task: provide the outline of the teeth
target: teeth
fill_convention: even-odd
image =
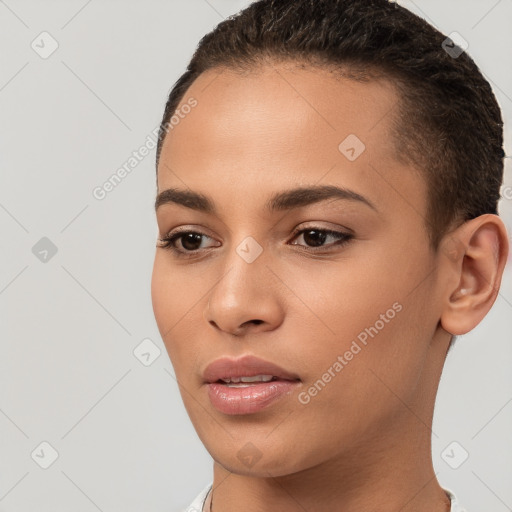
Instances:
[[[234,377],[230,378],[222,379],[221,380],[226,383],[238,383],[243,382],[241,383],[263,382],[268,382],[272,380],[274,376],[270,375],[256,375],[258,376],[246,377]]]

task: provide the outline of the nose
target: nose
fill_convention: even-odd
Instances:
[[[204,312],[204,316],[211,326],[219,331],[239,337],[244,335],[272,330],[278,327],[283,322],[284,306],[279,293],[278,282],[273,274],[266,265],[263,259],[248,263],[240,258],[234,261],[228,270],[213,288]]]

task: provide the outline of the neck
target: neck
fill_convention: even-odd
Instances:
[[[294,461],[282,461],[289,468],[279,473],[278,454],[273,459],[273,464],[265,467],[262,458],[252,469],[241,468],[236,456],[223,465],[214,461],[213,498],[212,512],[267,512],[271,503],[271,509],[286,512],[322,512],[329,510],[340,512],[359,512],[363,510],[378,510],[382,512],[450,512],[450,500],[439,484],[432,464],[431,447],[431,430],[434,401],[440,370],[427,366],[422,377],[430,384],[430,399],[417,395],[415,402],[401,408],[401,413],[380,424],[371,431],[357,433],[357,439],[348,448],[344,446],[324,459],[321,464],[307,466],[307,459],[300,458],[305,443],[300,443]],[[204,511],[210,510],[211,492]],[[293,472],[293,466],[302,468]]]
[[[421,449],[417,437],[394,439],[400,448],[401,457],[391,459],[389,451],[381,451],[377,461],[375,448],[369,446],[365,454],[358,449],[355,459],[349,455],[343,460],[333,459],[322,464],[296,473],[280,476],[247,476],[234,473],[214,461],[213,497],[215,502],[211,512],[234,512],[242,509],[246,512],[268,512],[270,502],[273,510],[288,512],[323,512],[328,509],[343,512],[359,512],[363,510],[378,510],[382,512],[450,512],[450,501],[438,482],[431,463],[430,442]],[[211,492],[204,510],[210,510]],[[404,450],[406,441],[408,449]]]

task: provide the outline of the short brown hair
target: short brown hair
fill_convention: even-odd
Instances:
[[[407,9],[386,0],[259,0],[237,14],[229,17],[201,39],[185,73],[176,81],[169,95],[159,132],[156,161],[158,167],[160,153],[170,120],[189,87],[201,73],[213,68],[226,68],[236,71],[248,71],[268,62],[285,60],[337,69],[344,75],[356,80],[365,80],[380,76],[389,79],[395,86],[400,97],[400,113],[393,124],[393,137],[398,159],[416,166],[425,178],[428,188],[428,207],[425,221],[432,245],[436,249],[442,235],[453,225],[486,213],[496,214],[503,177],[503,123],[499,106],[489,84],[471,58],[464,52],[456,56],[446,50],[446,36]]]

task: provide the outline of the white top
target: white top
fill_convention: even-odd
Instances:
[[[199,494],[189,506],[181,512],[206,512],[208,511],[203,511],[203,507],[206,501],[206,499],[212,487],[212,483],[209,483]],[[449,497],[451,501],[451,507],[450,512],[466,512],[465,508],[462,507],[453,493],[449,489],[444,488],[444,490]]]

